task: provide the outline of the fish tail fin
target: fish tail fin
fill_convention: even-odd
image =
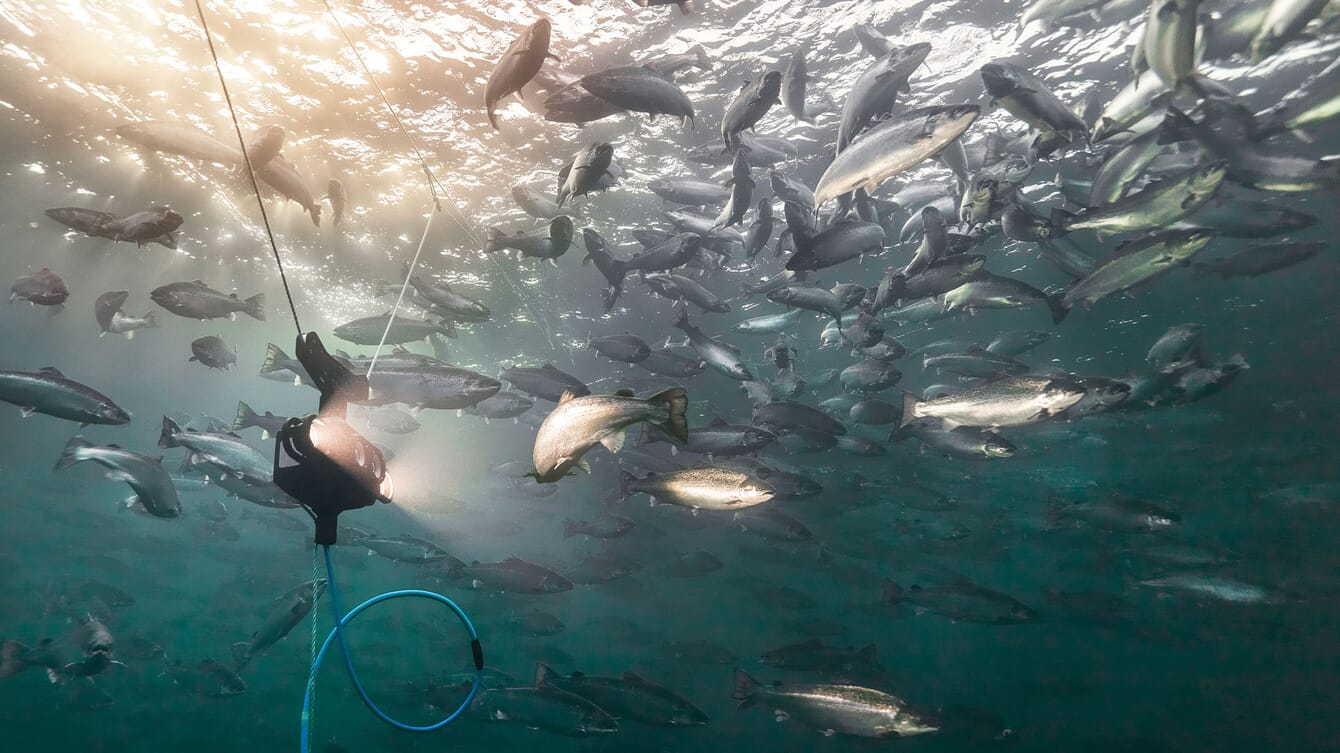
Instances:
[[[154,328],[158,327],[158,321],[155,312],[151,311],[147,311],[141,318],[145,322],[144,327],[149,328]]]
[[[264,374],[271,373],[279,369],[275,364],[281,360],[285,361],[290,360],[285,352],[276,345],[272,343],[267,345],[266,354],[261,365],[259,373]]]
[[[446,574],[448,578],[456,579],[462,576],[467,566],[465,562],[453,556],[446,557]]]
[[[1064,294],[1051,294],[1044,297],[1050,310],[1052,319],[1054,324],[1060,324],[1069,315],[1071,308],[1064,303]]]
[[[667,405],[669,412],[669,417],[664,421],[656,425],[667,434],[682,443],[688,441],[688,429],[686,415],[688,402],[686,389],[679,387],[673,387],[651,396],[648,400],[654,403]]]
[[[162,424],[158,446],[162,448],[170,448],[179,446],[175,439],[175,435],[179,434],[181,430],[180,426],[172,419],[165,415],[162,420]]]
[[[487,117],[492,128],[496,131],[500,130],[497,118],[493,108],[493,104],[491,102],[487,107]]]
[[[691,327],[688,317],[687,307],[682,301],[675,303],[673,313],[672,326],[686,332]]]
[[[694,10],[694,5],[692,0],[683,0],[678,4],[682,15],[686,16],[692,14]]]
[[[506,236],[505,232],[496,227],[488,227],[487,232],[486,245],[484,251],[490,253],[501,251],[504,248],[502,244]]]
[[[785,269],[795,271],[812,268],[816,260],[813,253],[808,250],[797,250],[787,261],[785,265]]]
[[[233,431],[238,431],[256,425],[255,421],[258,416],[250,406],[243,401],[238,401],[237,409],[232,426]]]
[[[28,660],[31,651],[26,645],[14,640],[5,640],[0,645],[0,678],[12,677],[29,667]]]
[[[1164,118],[1158,126],[1158,135],[1156,140],[1159,145],[1164,145],[1186,140],[1191,137],[1191,130],[1195,125],[1194,121],[1186,114],[1173,105],[1169,105]]]
[[[232,644],[230,648],[234,661],[234,672],[241,672],[248,665],[251,658],[250,644],[247,642],[238,642]]]
[[[903,598],[903,589],[898,583],[887,579],[883,587],[882,603],[885,605],[893,605],[901,602]]]
[[[557,674],[550,666],[542,662],[537,662],[534,674],[534,686],[538,688],[547,686],[549,683],[549,678],[553,675]]]
[[[582,532],[585,526],[583,522],[570,519],[564,519],[564,532],[563,537],[565,541]]]
[[[244,300],[245,306],[244,312],[251,317],[260,321],[265,321],[264,305],[265,305],[265,293],[259,293]]]
[[[634,474],[626,469],[621,469],[620,475],[618,496],[619,501],[624,501],[635,492],[632,487],[633,482],[638,480]]]
[[[55,471],[63,470],[85,459],[83,450],[94,445],[82,436],[76,436],[69,440],[55,466]]]
[[[743,669],[736,668],[734,676],[734,686],[732,698],[739,701],[739,708],[747,708],[755,703],[755,690],[762,685],[756,679]]]
[[[319,227],[321,218],[321,204],[314,204],[309,207],[310,213],[314,226]]]
[[[1068,226],[1075,218],[1076,214],[1060,207],[1052,209],[1047,225],[1048,238],[1054,238],[1063,235],[1069,231]]]
[[[689,52],[695,55],[698,61],[698,66],[704,69],[711,69],[713,64],[704,47],[700,43],[689,50]]]
[[[899,429],[903,428],[916,419],[915,410],[919,400],[915,394],[906,391],[903,393],[902,408],[902,414],[899,425]]]

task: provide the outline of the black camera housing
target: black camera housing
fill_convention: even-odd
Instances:
[[[390,502],[392,490],[383,455],[378,448],[352,428],[345,420],[348,402],[368,399],[369,389],[367,377],[352,373],[344,364],[328,353],[315,332],[298,337],[296,353],[321,393],[320,413],[288,419],[276,436],[273,476],[276,485],[300,503],[315,522],[315,544],[332,545],[336,543],[339,513],[369,506],[378,501]]]

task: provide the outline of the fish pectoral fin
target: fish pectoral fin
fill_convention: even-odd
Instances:
[[[779,709],[774,709],[774,715],[775,721],[779,723],[786,721],[790,718],[790,715],[786,712]]]
[[[599,441],[610,453],[618,453],[624,448],[626,440],[626,432],[622,429],[606,435]]]
[[[22,418],[28,418],[32,416],[36,411],[36,409],[32,407],[20,407],[20,414]]]
[[[582,471],[587,474],[591,474],[591,468],[589,463],[584,457],[577,462],[576,467]]]

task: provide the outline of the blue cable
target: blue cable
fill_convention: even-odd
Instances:
[[[311,666],[302,710],[300,746],[301,753],[309,753],[311,712],[311,702],[318,671],[331,644],[338,638],[346,669],[353,684],[365,705],[377,716],[391,726],[409,732],[429,732],[442,728],[460,716],[470,704],[482,685],[483,654],[477,632],[469,618],[457,604],[443,595],[418,589],[402,590],[384,593],[365,601],[347,614],[342,614],[338,589],[334,573],[329,546],[323,546],[330,598],[335,625],[324,641]],[[394,599],[408,597],[425,598],[445,604],[456,614],[469,632],[476,670],[470,691],[460,706],[446,718],[434,724],[423,726],[410,725],[394,719],[380,709],[369,696],[355,670],[343,631],[362,612],[379,603]]]

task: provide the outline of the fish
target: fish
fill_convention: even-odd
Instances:
[[[243,157],[235,142],[230,146],[195,128],[175,121],[143,121],[118,125],[114,130],[120,138],[145,148],[207,162],[226,165],[240,165]]]
[[[415,319],[401,315],[394,316],[390,310],[384,314],[356,319],[337,326],[333,331],[335,337],[359,345],[376,346],[383,343],[393,345],[425,340],[432,334],[441,334],[451,337],[455,336],[455,329],[449,323]]]
[[[184,222],[183,216],[167,207],[160,206],[123,217],[114,217],[100,224],[97,229],[97,235],[116,241],[134,242],[138,248],[149,242],[156,242],[169,248],[175,249],[177,245],[174,233]]]
[[[1182,520],[1180,515],[1154,503],[1123,495],[1107,495],[1098,500],[1067,505],[1055,500],[1049,501],[1048,520],[1054,527],[1064,523],[1079,524],[1106,531],[1124,533],[1145,533],[1169,530],[1179,526]]]
[[[604,709],[617,719],[626,719],[653,726],[700,726],[708,723],[708,716],[686,699],[669,689],[645,679],[634,673],[627,672],[619,676],[589,676],[579,672],[565,677],[542,662],[536,665],[534,684],[536,688],[550,688],[574,694]]]
[[[1327,3],[1323,0],[1273,0],[1258,30],[1251,41],[1249,52],[1252,65],[1258,64],[1276,53],[1301,32],[1308,22],[1320,14]]]
[[[691,67],[703,70],[711,70],[714,62],[703,45],[695,45],[683,53],[666,55],[643,64],[643,66],[664,77],[672,77],[684,70]]]
[[[67,443],[55,467],[59,472],[81,462],[91,461],[110,469],[107,478],[127,483],[135,493],[127,501],[127,506],[137,504],[154,517],[173,518],[180,516],[182,508],[176,487],[160,459],[123,449],[117,445],[97,446],[80,436],[76,436]]]
[[[752,381],[753,375],[741,359],[738,349],[707,335],[689,322],[686,307],[677,304],[672,325],[684,332],[690,343],[704,362],[721,373],[738,381]]]
[[[654,119],[656,115],[667,115],[680,118],[685,125],[691,127],[695,116],[693,105],[686,93],[668,77],[644,66],[624,66],[607,69],[584,76],[578,80],[577,85],[605,101],[624,110],[646,113]]]
[[[7,371],[0,370],[0,400],[19,406],[21,415],[25,417],[38,413],[75,422],[81,425],[123,425],[131,421],[132,416],[112,400],[95,389],[67,377],[58,368],[47,366],[35,372]]]
[[[762,504],[773,498],[775,491],[765,483],[745,473],[724,468],[707,466],[652,474],[639,478],[627,470],[621,472],[619,494],[621,500],[638,493],[648,494],[655,502],[673,504],[694,509],[723,510],[735,510]]]
[[[510,235],[501,229],[494,227],[489,227],[485,253],[493,253],[507,249],[517,250],[523,256],[547,260],[557,267],[557,259],[565,253],[571,245],[574,228],[571,218],[565,215],[559,215],[550,221],[546,228],[538,232],[519,231]]]
[[[562,211],[555,201],[549,199],[540,192],[526,185],[517,185],[512,187],[511,194],[515,202],[528,214],[539,219],[550,220],[559,215]]]
[[[12,285],[9,299],[11,303],[17,300],[24,300],[34,305],[60,307],[68,299],[70,292],[64,280],[48,268],[44,267],[37,272],[19,276]]]
[[[534,401],[522,395],[507,391],[499,391],[494,394],[466,408],[465,412],[473,415],[477,415],[487,419],[499,419],[514,418],[527,412],[533,407]]]
[[[731,304],[690,278],[670,273],[643,274],[643,282],[657,294],[674,301],[684,301],[691,302],[703,311],[718,313],[729,313],[732,309]]]
[[[913,709],[902,699],[882,691],[850,684],[805,684],[785,685],[777,682],[770,686],[763,685],[742,669],[736,669],[733,697],[744,708],[760,703],[771,708],[779,722],[791,719],[818,730],[826,735],[843,735],[870,738],[908,737],[939,732],[939,725],[927,715]]]
[[[601,515],[589,521],[565,520],[563,525],[564,529],[563,539],[568,539],[579,534],[603,540],[608,540],[623,537],[636,527],[636,522],[626,517],[617,515]]]
[[[561,208],[568,198],[581,196],[604,187],[600,183],[603,178],[615,178],[610,169],[613,157],[613,145],[603,142],[593,142],[577,152],[566,168],[566,173],[560,173],[560,183],[556,203]],[[570,219],[566,236],[570,240],[572,236]]]
[[[661,197],[664,201],[693,206],[712,206],[725,203],[730,196],[730,191],[714,183],[691,177],[662,177],[650,181],[647,186],[649,190]]]
[[[1212,240],[1213,232],[1206,230],[1172,231],[1150,236],[1118,248],[1115,256],[1068,289],[1055,306],[1067,311],[1078,304],[1089,306],[1106,297],[1142,284],[1184,264]],[[1053,318],[1058,321],[1065,316],[1054,308]]]
[[[347,202],[347,194],[343,183],[338,179],[332,178],[327,181],[327,192],[322,198],[329,201],[332,209],[332,223],[336,228],[342,225]]]
[[[890,436],[890,441],[899,441],[908,437],[915,437],[930,451],[950,457],[973,460],[1007,458],[1013,457],[1017,450],[1015,445],[997,432],[968,426],[947,427],[941,420],[932,418],[920,418],[900,426]]]
[[[502,370],[500,378],[512,383],[519,390],[535,397],[557,403],[566,392],[578,397],[591,394],[589,387],[579,379],[556,368],[549,362],[538,368],[529,368],[509,367]]]
[[[541,16],[523,31],[519,37],[512,42],[492,70],[485,88],[485,109],[490,124],[495,131],[500,128],[494,111],[498,102],[513,93],[519,93],[524,85],[532,79],[542,66],[546,57],[558,60],[549,50],[551,31],[551,23],[548,18]]]
[[[258,321],[264,321],[265,293],[259,293],[243,300],[236,294],[225,294],[209,287],[200,280],[185,282],[174,282],[153,289],[150,294],[151,300],[170,312],[185,318],[201,320],[220,318],[234,319],[237,313],[243,313]]]
[[[1222,279],[1247,277],[1251,278],[1290,267],[1312,258],[1326,249],[1325,242],[1281,242],[1255,245],[1244,248],[1227,257],[1206,262],[1195,262],[1191,265],[1194,273],[1218,275]]]
[[[646,422],[655,423],[670,436],[682,442],[689,438],[685,414],[688,402],[686,389],[670,388],[644,399],[635,398],[631,390],[621,390],[612,395],[591,395],[577,396],[567,391],[560,397],[557,408],[545,418],[537,433],[533,449],[534,471],[530,474],[539,483],[553,483],[568,475],[574,467],[587,468],[583,458],[586,453],[599,442],[614,454],[621,450],[625,441],[625,429],[636,423]]]
[[[744,147],[737,147],[732,165],[732,176],[725,185],[730,191],[728,199],[713,224],[713,229],[720,229],[740,224],[751,205],[755,184],[751,176],[750,167]]]
[[[650,346],[640,337],[630,334],[620,334],[588,339],[586,347],[611,360],[632,364],[636,364],[647,358],[651,352]]]
[[[191,344],[192,355],[188,360],[192,362],[198,362],[205,366],[223,371],[229,371],[237,359],[236,351],[225,343],[220,337],[211,335],[195,339]]]
[[[272,481],[273,461],[235,435],[185,430],[168,416],[164,416],[158,444],[161,448],[184,448],[192,452],[192,460],[211,464],[224,474],[249,484],[263,485]]]
[[[887,605],[907,603],[919,609],[934,613],[952,620],[997,625],[1031,622],[1038,619],[1037,612],[1009,595],[966,581],[939,583],[915,584],[906,589],[891,581],[886,581],[883,601]]]
[[[483,322],[490,318],[491,312],[483,303],[453,290],[449,284],[418,274],[407,275],[408,282],[415,292],[431,305],[429,309],[431,314],[461,322]]]
[[[163,676],[171,679],[173,685],[201,697],[214,698],[232,697],[245,693],[248,687],[246,682],[232,669],[211,658],[206,658],[192,664],[175,664],[164,670]]]
[[[392,561],[422,565],[446,559],[451,555],[431,542],[409,535],[400,535],[392,537],[372,536],[358,536],[352,541],[355,545],[366,548],[372,553]]]
[[[1142,190],[1100,207],[1090,207],[1076,213],[1058,208],[1052,211],[1050,225],[1057,234],[1083,229],[1094,230],[1101,240],[1113,234],[1146,231],[1161,228],[1189,215],[1212,198],[1219,188],[1227,173],[1227,163],[1213,162],[1203,165],[1189,167],[1149,184]]]
[[[980,72],[986,91],[992,99],[992,104],[998,104],[1020,120],[1040,131],[1054,133],[1068,142],[1089,141],[1089,126],[1068,107],[1039,79],[1027,70],[1007,62],[998,60],[982,66]]]
[[[132,317],[124,314],[122,308],[129,295],[128,291],[110,291],[100,295],[94,305],[94,315],[101,329],[100,337],[107,334],[124,334],[127,339],[132,339],[137,329],[157,327],[157,320],[151,311],[140,317]]]
[[[585,737],[617,732],[619,728],[616,720],[594,704],[570,693],[548,688],[512,687],[487,689],[479,693],[471,704],[471,713],[489,721],[516,723],[530,728],[573,737]]]
[[[241,673],[254,658],[264,652],[286,636],[299,624],[304,621],[326,591],[328,583],[326,579],[316,579],[295,586],[275,599],[257,631],[252,634],[248,641],[233,644],[232,649],[235,662],[234,671]]]
[[[863,188],[872,194],[883,181],[900,173],[939,153],[946,145],[960,137],[977,118],[981,108],[975,105],[948,105],[919,108],[891,116],[856,139],[840,153],[822,174],[814,190],[816,206],[820,207],[841,195]]]
[[[496,563],[483,563],[475,561],[468,564],[449,555],[445,560],[447,577],[453,579],[468,577],[472,588],[485,588],[506,593],[539,594],[561,593],[572,590],[573,582],[556,572],[544,567],[513,556]]]
[[[822,269],[882,251],[885,237],[883,228],[877,223],[850,221],[831,225],[818,233],[812,235],[806,229],[792,234],[797,251],[787,260],[786,269],[794,271]]]
[[[987,382],[959,393],[927,400],[920,400],[910,392],[904,394],[901,426],[923,417],[939,418],[949,428],[961,426],[997,428],[1035,423],[1060,414],[1084,397],[1083,387],[1071,381],[1042,376],[1018,375]]]
[[[752,131],[757,123],[764,117],[774,104],[779,104],[782,84],[782,73],[778,71],[765,71],[757,77],[745,81],[724,113],[721,126],[721,134],[727,150],[733,150],[742,143],[741,132]]]
[[[714,418],[703,428],[689,430],[686,440],[681,444],[672,444],[672,453],[686,452],[711,456],[727,457],[754,452],[766,446],[775,439],[775,435],[766,429],[749,425],[733,425],[720,418]],[[665,441],[672,439],[651,424],[645,424],[638,440],[639,445]]]
[[[286,198],[300,205],[309,215],[314,225],[320,227],[321,207],[315,200],[304,177],[298,172],[297,167],[282,156],[277,155],[263,166],[256,170],[256,177],[268,184]]]
[[[923,64],[931,49],[931,44],[918,43],[903,47],[896,47],[880,57],[857,78],[845,100],[841,112],[835,151],[840,154],[847,146],[875,120],[888,116],[893,112],[898,94],[910,93],[908,80],[913,72]]]

